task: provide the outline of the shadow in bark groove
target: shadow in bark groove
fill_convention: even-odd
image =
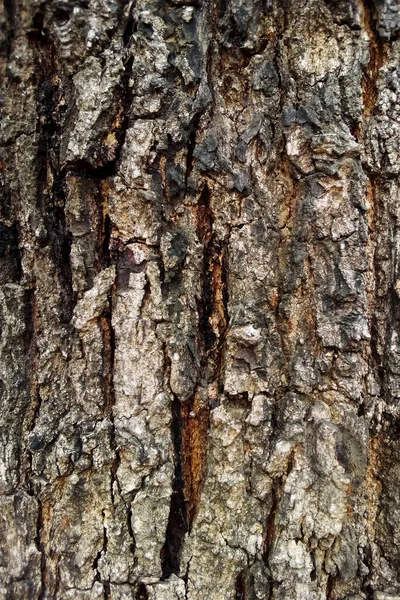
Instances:
[[[182,432],[183,428],[181,420],[181,404],[179,399],[174,394],[171,406],[172,415],[171,428],[171,433],[174,451],[175,470],[171,496],[169,517],[167,526],[165,543],[160,553],[162,568],[162,579],[168,579],[172,573],[178,574],[180,569],[180,555],[183,539],[188,529],[186,505],[184,495],[184,487],[185,485],[182,464]]]
[[[148,595],[146,587],[144,583],[140,582],[137,586],[135,593],[135,597],[134,595],[135,600],[148,600]]]
[[[61,287],[64,291],[64,301],[61,308],[60,323],[70,323],[76,299],[72,286],[72,277],[70,259],[72,240],[72,235],[67,229],[65,214],[65,170],[60,168],[61,113],[64,109],[61,102],[63,92],[55,47],[43,27],[43,14],[39,12],[36,18],[36,28],[30,34],[31,43],[35,51],[37,68],[36,75],[38,79],[36,102],[40,125],[40,136],[39,151],[37,157],[37,167],[38,205],[43,218],[46,231],[46,238],[40,241],[42,246],[50,245],[55,266]]]
[[[375,3],[374,0],[359,0],[362,14],[362,24],[368,36],[369,40],[370,57],[369,62],[365,69],[362,84],[363,90],[364,116],[372,116],[376,105],[378,91],[377,88],[377,81],[380,70],[387,58],[387,45],[381,39],[377,31],[376,24],[377,19]]]

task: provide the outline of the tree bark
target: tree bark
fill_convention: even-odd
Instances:
[[[394,600],[400,597],[400,4],[396,0],[4,0],[0,4],[2,92],[0,245],[1,351],[0,478],[0,599],[221,600]]]

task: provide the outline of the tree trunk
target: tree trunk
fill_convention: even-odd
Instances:
[[[2,105],[2,138],[0,232],[1,361],[0,490],[0,599],[221,600],[386,600],[400,598],[400,4],[397,0],[3,0],[0,4]]]

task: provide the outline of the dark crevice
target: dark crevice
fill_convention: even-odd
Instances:
[[[199,325],[199,345],[203,377],[206,383],[217,382],[219,392],[223,392],[223,374],[225,354],[226,336],[229,322],[228,307],[229,296],[228,285],[228,242],[217,238],[213,230],[213,215],[210,206],[210,197],[208,188],[206,184],[202,192],[197,209],[197,233],[199,240],[203,245],[203,270],[201,276],[201,284],[202,294],[198,303]]]
[[[117,147],[115,153],[114,165],[119,163],[121,152],[125,142],[126,136],[130,121],[130,110],[133,99],[133,89],[130,85],[130,79],[132,74],[133,56],[129,57],[124,65],[124,72],[121,79],[120,86],[120,96],[121,116],[119,121],[119,125],[116,129],[115,133],[117,140]]]
[[[135,554],[136,544],[134,533],[132,526],[132,508],[131,503],[128,503],[127,510],[127,526],[129,535],[132,541],[130,545],[130,550],[133,556]]]
[[[254,577],[248,569],[244,569],[238,573],[235,582],[235,591],[234,600],[255,600],[256,596],[254,589]]]
[[[232,394],[225,392],[225,396],[229,402],[229,403],[234,404],[237,406],[241,406],[245,408],[248,408],[250,404],[249,401],[249,393],[247,392],[243,392],[236,394]]]
[[[210,240],[213,224],[213,214],[210,207],[210,192],[207,183],[204,186],[199,199],[197,207],[197,222],[196,233],[199,240],[204,246],[207,246]]]
[[[115,455],[115,457],[111,465],[111,491],[110,489],[112,504],[115,500],[114,493],[114,485],[116,484],[119,491],[119,484],[117,474],[120,463],[120,454],[117,442],[116,437],[113,409],[115,402],[114,374],[115,368],[115,349],[116,345],[114,328],[112,324],[112,314],[113,298],[111,291],[108,301],[108,308],[103,314],[100,319],[100,328],[102,332],[103,340],[103,350],[102,354],[103,360],[103,378],[104,400],[104,414],[109,418],[111,426],[110,433],[110,445]]]
[[[192,121],[192,127],[190,131],[188,136],[187,147],[186,164],[185,177],[185,198],[188,190],[188,183],[193,167],[193,160],[194,152],[196,145],[196,141],[197,131],[199,126],[201,115],[200,113],[195,115]]]
[[[367,585],[363,590],[365,595],[365,600],[376,600],[376,596],[373,588],[371,585]]]
[[[4,37],[3,46],[6,56],[10,57],[13,42],[15,37],[16,17],[16,4],[15,0],[3,0],[3,4],[4,10],[6,17],[7,28],[6,29],[6,36]]]
[[[189,575],[191,559],[190,559],[187,564],[186,571],[183,577],[183,579],[185,587],[185,600],[188,600],[189,582]]]
[[[228,0],[217,0],[216,4],[215,2],[216,8],[216,20],[218,21],[223,18],[228,8]]]
[[[111,415],[113,407],[115,403],[114,376],[115,350],[115,333],[112,324],[112,295],[110,295],[108,299],[108,306],[106,311],[104,311],[100,319],[100,323],[103,339],[103,375],[105,400],[104,405],[104,413],[109,416]]]
[[[371,241],[374,246],[373,265],[373,277],[375,284],[375,292],[372,297],[372,315],[370,321],[370,355],[369,360],[371,371],[375,372],[380,388],[380,394],[387,402],[391,398],[386,373],[384,366],[387,359],[387,351],[391,343],[390,339],[392,328],[399,319],[398,312],[396,308],[397,300],[394,290],[389,291],[389,295],[384,298],[380,297],[377,288],[379,284],[379,275],[381,271],[380,257],[381,249],[381,224],[385,221],[386,209],[377,192],[382,184],[382,179],[371,173],[367,174],[366,195],[367,201],[370,206],[370,230]],[[370,434],[373,438],[380,429],[379,415],[375,410],[370,425]],[[386,330],[383,337],[379,332],[379,318],[386,317]],[[386,312],[389,306],[389,313]],[[387,314],[391,315],[388,319]]]
[[[188,529],[187,520],[187,515],[184,491],[185,484],[183,475],[182,460],[182,436],[181,405],[180,401],[176,395],[173,395],[171,406],[172,417],[171,424],[171,433],[174,452],[174,475],[170,505],[169,517],[167,526],[165,543],[160,553],[162,568],[162,580],[168,579],[172,573],[179,574],[180,568],[180,553],[184,537]]]
[[[265,525],[264,542],[264,558],[265,562],[268,562],[270,552],[273,542],[275,538],[276,530],[275,522],[277,509],[281,498],[283,485],[283,476],[278,478],[274,479],[271,492],[271,505]]]
[[[235,585],[235,597],[234,595],[235,600],[246,600],[245,576],[245,573],[242,571],[241,571],[236,578]]]
[[[42,534],[44,523],[43,507],[40,499],[37,499],[38,506],[37,529],[37,535],[35,540],[36,546],[41,553],[40,571],[41,575],[41,586],[40,591],[38,596],[38,600],[44,600],[46,596],[47,588],[47,572],[46,555],[46,551],[44,545],[42,541]]]
[[[200,368],[197,378],[197,384],[191,397],[183,403],[173,394],[171,428],[175,457],[175,472],[166,540],[161,554],[163,567],[163,577],[168,578],[171,573],[180,573],[180,553],[185,534],[190,531],[198,508],[205,472],[210,406],[218,402],[218,398],[222,390],[223,372],[225,356],[226,333],[228,324],[227,306],[228,302],[228,268],[227,242],[218,240],[213,232],[213,215],[211,210],[209,188],[205,184],[197,206],[197,236],[203,247],[203,269],[200,276],[201,297],[198,301],[199,329],[197,340],[198,353],[200,357]],[[165,350],[166,376],[169,380],[170,361]],[[210,398],[203,397],[202,390],[213,388]]]
[[[104,582],[103,583],[103,588],[104,592],[103,596],[104,600],[110,600],[111,596],[111,587],[110,582],[106,581]]]
[[[315,550],[309,550],[309,552],[311,560],[313,567],[310,573],[310,580],[312,581],[316,581],[317,577],[317,572],[315,556]]]
[[[210,193],[206,183],[201,194],[197,209],[197,235],[199,240],[203,245],[203,271],[201,275],[201,284],[202,294],[198,304],[200,341],[200,354],[202,358],[202,368],[205,378],[209,382],[216,379],[220,379],[226,334],[229,319],[227,310],[228,300],[228,257],[227,253],[228,245],[224,240],[218,240],[213,232],[213,215],[210,205]]]
[[[144,273],[145,279],[145,284],[143,290],[143,295],[141,303],[139,310],[139,315],[141,316],[146,307],[150,301],[151,297],[151,284],[149,279],[146,273]]]
[[[332,600],[333,598],[334,591],[335,577],[331,575],[328,575],[326,587],[326,600]]]
[[[387,45],[381,39],[377,30],[377,19],[376,8],[374,0],[361,0],[363,26],[368,36],[369,40],[370,59],[364,70],[362,85],[363,89],[364,117],[368,117],[372,115],[375,109],[376,105],[378,91],[377,86],[377,81],[381,67],[383,66],[387,56]]]
[[[161,565],[162,569],[162,580],[168,579],[172,573],[179,574],[180,568],[180,555],[184,537],[188,529],[187,524],[187,517],[184,490],[184,481],[182,459],[182,437],[183,427],[181,419],[181,404],[179,399],[170,388],[171,398],[171,437],[174,455],[174,472],[170,502],[169,514],[166,532],[165,542],[160,552]],[[169,382],[171,373],[171,361],[168,355],[166,345],[164,345],[164,372],[165,380]]]
[[[60,285],[63,290],[63,302],[60,308],[59,318],[61,323],[70,323],[76,299],[72,287],[72,279],[70,259],[72,236],[67,227],[64,209],[65,205],[65,172],[60,169],[60,148],[62,104],[62,86],[56,82],[58,75],[56,53],[49,36],[35,35],[33,31],[30,37],[35,50],[38,81],[36,98],[39,117],[38,123],[40,138],[39,151],[37,156],[38,188],[38,206],[42,215],[46,231],[46,238],[39,241],[43,247],[48,245],[51,250]]]
[[[207,54],[206,61],[207,81],[211,95],[211,101],[209,118],[212,119],[215,111],[216,106],[215,89],[213,82],[213,72],[214,62],[213,60],[214,42],[213,38],[209,43]]]
[[[104,508],[102,512],[103,532],[103,545],[101,550],[97,554],[95,559],[93,563],[93,569],[95,573],[94,581],[98,581],[103,584],[104,596],[104,600],[108,600],[111,596],[110,591],[110,581],[103,581],[100,575],[99,568],[99,562],[102,556],[105,556],[107,552],[108,542],[107,528],[105,524],[105,519],[106,517]]]
[[[115,434],[115,428],[113,418],[111,420],[112,429],[111,434],[111,446],[115,453],[115,457],[112,463],[111,468],[111,477],[110,486],[111,500],[113,505],[115,502],[115,497],[114,486],[116,485],[117,489],[120,495],[121,491],[119,481],[117,475],[118,469],[120,465],[121,461],[119,449],[116,447]]]
[[[199,199],[197,207],[197,236],[203,247],[203,269],[200,276],[201,296],[197,304],[199,320],[197,347],[200,358],[200,367],[194,392],[187,401],[182,402],[174,396],[172,404],[172,435],[174,442],[176,462],[175,477],[166,545],[164,549],[165,576],[179,571],[179,552],[185,533],[190,531],[198,508],[206,467],[207,437],[210,407],[217,403],[223,386],[223,374],[225,355],[226,333],[228,324],[227,303],[228,305],[227,243],[217,239],[213,232],[213,215],[211,210],[209,187],[205,185]],[[204,396],[202,390],[212,389],[210,397]]]
[[[143,582],[139,582],[136,587],[134,599],[137,600],[148,600],[148,595],[146,586]]]
[[[118,255],[111,246],[112,238],[112,222],[109,213],[109,208],[108,203],[109,197],[109,186],[107,181],[100,180],[95,182],[97,188],[97,192],[95,196],[95,201],[97,212],[97,216],[93,220],[96,225],[96,231],[95,254],[93,265],[96,273],[112,265],[113,259],[117,259]]]
[[[103,221],[103,236],[101,252],[102,254],[102,261],[105,268],[111,264],[110,251],[110,245],[112,229],[112,223],[110,218],[108,214],[106,214]]]
[[[371,358],[374,364],[380,383],[383,389],[385,386],[385,372],[384,368],[382,364],[382,359],[379,348],[380,345],[379,340],[379,329],[377,319],[377,315],[373,314],[371,318],[371,322],[370,331],[371,339],[370,343],[371,347]],[[377,269],[377,266],[375,266],[375,273]]]
[[[7,283],[20,283],[22,275],[21,254],[19,246],[19,235],[18,226],[16,222],[13,223],[9,226],[0,221],[0,284]]]
[[[366,545],[363,550],[364,555],[362,560],[364,564],[367,568],[367,575],[365,575],[362,581],[361,588],[364,593],[367,600],[374,600],[374,592],[370,582],[370,575],[373,571],[373,561],[371,547]]]
[[[35,313],[35,289],[27,289],[24,293],[25,320],[24,335],[24,343],[25,349],[27,349],[30,360],[32,363],[34,357],[35,349],[33,345],[35,336],[35,325],[34,321]]]
[[[103,550],[104,556],[107,552],[108,542],[107,528],[105,524],[105,511],[103,508],[102,512],[103,526]]]
[[[58,597],[59,587],[60,589],[61,579],[60,564],[61,558],[59,554],[57,557],[57,562],[55,576],[54,592],[53,597],[55,599]]]
[[[128,46],[132,36],[135,32],[137,28],[137,24],[133,16],[132,9],[131,12],[128,16],[123,33],[123,43],[124,47]]]
[[[8,181],[3,170],[4,169],[0,169],[0,219],[4,220],[9,222],[12,218],[13,207],[12,202],[12,195],[9,181]]]
[[[69,10],[59,7],[55,7],[54,11],[53,13],[55,22],[58,26],[62,26],[66,25],[69,21],[71,17],[71,13]]]
[[[94,580],[96,581],[100,581],[100,575],[98,571],[98,564],[102,554],[102,550],[100,550],[97,554],[93,563],[92,567],[95,572],[95,575]]]
[[[36,312],[36,298],[34,289],[27,289],[24,294],[25,317],[24,338],[24,344],[26,355],[26,371],[29,400],[30,405],[27,414],[26,430],[31,434],[27,445],[27,449],[29,464],[25,476],[25,482],[29,494],[35,496],[35,489],[32,476],[32,450],[34,450],[36,445],[42,446],[43,441],[43,437],[32,434],[39,416],[42,403],[37,378],[37,374],[36,321],[37,317]]]
[[[105,180],[116,175],[117,171],[117,160],[116,158],[104,164],[97,166],[93,166],[87,159],[80,159],[70,163],[68,166],[63,168],[61,173],[64,178],[68,173],[69,174],[86,178],[92,180]]]
[[[367,413],[366,408],[366,406],[364,402],[361,402],[361,403],[358,408],[357,412],[357,416],[360,417],[365,417]]]

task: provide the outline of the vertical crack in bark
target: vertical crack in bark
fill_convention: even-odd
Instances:
[[[110,246],[112,230],[112,223],[109,215],[107,198],[108,190],[108,184],[107,180],[100,181],[100,186],[101,194],[100,192],[99,221],[99,228],[97,244],[97,255],[100,268],[105,268],[111,265],[111,255]]]
[[[377,87],[377,81],[381,67],[382,67],[387,57],[387,46],[380,38],[376,28],[376,12],[374,0],[359,0],[361,12],[362,25],[368,36],[369,40],[370,59],[365,69],[362,82],[364,111],[364,118],[368,118],[373,114],[376,104],[378,92]]]
[[[171,409],[172,414],[171,429],[175,465],[169,514],[165,542],[160,554],[162,569],[162,579],[168,579],[172,573],[178,574],[180,569],[180,553],[184,537],[188,529],[187,520],[187,513],[184,494],[184,486],[185,486],[182,463],[182,436],[183,426],[181,416],[181,402],[177,396],[173,394]],[[170,361],[165,352],[165,357],[168,366],[166,370],[170,371]]]
[[[203,245],[203,271],[201,277],[201,297],[198,303],[199,325],[198,347],[200,356],[200,379],[190,402],[182,406],[183,427],[182,440],[182,451],[188,526],[190,530],[198,508],[206,467],[207,439],[210,406],[215,406],[223,389],[226,338],[228,323],[228,241],[218,239],[213,231],[213,216],[210,204],[210,192],[207,184],[205,184],[197,206],[197,237]]]
[[[38,200],[40,212],[43,216],[47,237],[43,242],[49,245],[53,256],[54,263],[60,283],[64,293],[60,314],[60,322],[69,323],[72,317],[72,313],[75,303],[75,296],[72,286],[72,276],[70,258],[72,236],[67,229],[65,213],[65,179],[66,171],[60,168],[60,150],[62,99],[62,84],[59,74],[56,51],[48,35],[42,28],[42,23],[36,23],[37,27],[30,35],[36,58],[38,78],[37,97],[38,126],[40,130],[40,139],[37,158],[38,164]]]
[[[123,33],[123,43],[124,47],[128,46],[131,38],[135,30],[135,23],[133,15],[132,9],[131,9],[126,21]],[[133,3],[133,7],[134,5],[136,3]]]
[[[127,502],[127,526],[129,535],[132,541],[130,545],[130,550],[133,556],[134,556],[136,547],[136,542],[133,529],[132,526],[132,506],[131,502]]]
[[[11,53],[13,43],[15,36],[15,31],[16,9],[16,0],[3,0],[4,11],[6,16],[7,28],[7,35],[5,41],[5,45],[7,57],[9,57]]]
[[[29,435],[34,429],[39,416],[42,403],[39,388],[37,376],[38,370],[38,361],[36,345],[37,335],[37,310],[35,293],[34,289],[25,290],[25,346],[27,358],[27,376],[29,405],[24,426],[25,430]],[[26,450],[27,458],[25,462],[26,466],[25,471],[25,485],[29,493],[34,496],[35,492],[32,479],[32,451],[37,444],[41,441],[34,438],[29,441]]]
[[[228,288],[228,240],[219,240],[213,230],[214,219],[210,204],[210,192],[207,184],[204,185],[197,208],[197,235],[199,240],[203,245],[203,271],[201,275],[201,285],[202,295],[198,303],[199,323],[199,347],[201,359],[202,382],[207,388],[209,400],[212,404],[216,402],[219,394],[223,392],[223,383],[226,335],[229,321],[228,308],[229,293]]]
[[[383,367],[383,362],[382,351],[384,350],[385,340],[380,339],[378,319],[378,314],[384,314],[386,302],[386,298],[380,298],[376,290],[378,274],[380,270],[378,240],[379,234],[378,227],[383,218],[383,208],[377,200],[377,188],[379,184],[379,180],[373,174],[369,174],[367,178],[366,187],[366,197],[370,208],[368,216],[369,221],[371,252],[371,268],[373,280],[373,289],[368,298],[370,306],[371,321],[370,324],[370,348],[371,352],[370,357],[371,368],[377,373],[382,392],[386,393],[385,371]]]
[[[191,128],[190,132],[188,136],[187,146],[186,163],[185,175],[184,190],[184,198],[186,198],[188,190],[188,186],[189,178],[191,174],[193,166],[193,160],[194,152],[196,145],[196,138],[200,120],[201,116],[200,112],[193,117],[191,124]]]
[[[380,340],[379,315],[384,315],[387,309],[387,299],[379,296],[377,288],[380,268],[379,259],[379,235],[380,225],[384,216],[384,209],[378,201],[378,187],[381,182],[375,174],[371,173],[367,166],[363,168],[367,178],[366,185],[366,197],[369,208],[368,215],[370,258],[371,280],[370,291],[367,295],[367,299],[370,317],[370,353],[368,359],[371,371],[376,373],[381,388],[380,392],[387,399],[387,386],[383,363],[386,340]],[[388,47],[380,38],[376,26],[376,9],[374,0],[359,0],[363,30],[368,34],[370,55],[369,61],[365,68],[362,80],[363,111],[360,127],[353,133],[359,143],[366,144],[366,133],[370,119],[375,113],[378,97],[378,88],[377,83],[380,71],[386,60]],[[377,466],[379,459],[379,438],[375,436],[379,426],[380,415],[374,415],[370,428],[371,439],[368,450],[368,463],[365,481],[367,512],[367,528],[369,544],[375,542],[375,533],[376,517],[378,512],[382,487],[379,481]],[[369,578],[365,576],[362,588],[368,598],[373,596]],[[372,571],[372,553],[368,544],[364,550],[370,558],[369,570]],[[360,406],[359,416],[363,415],[364,406]]]
[[[246,600],[245,576],[245,571],[240,571],[236,578],[235,585],[235,597],[234,595],[235,600]]]
[[[107,529],[105,521],[105,511],[103,508],[102,513],[103,535],[103,545],[101,550],[97,554],[95,559],[93,563],[93,569],[95,572],[95,577],[94,581],[99,581],[103,586],[103,596],[104,600],[108,600],[111,596],[110,591],[110,581],[104,581],[101,577],[99,569],[99,562],[102,556],[104,557],[107,553],[108,541]]]
[[[113,382],[114,370],[115,338],[114,330],[111,323],[112,315],[112,300],[111,296],[108,300],[108,309],[100,318],[100,326],[103,337],[103,367],[104,389],[105,398],[104,401],[104,413],[112,418],[112,409],[115,402],[115,394]]]
[[[271,505],[265,525],[264,536],[264,559],[267,563],[276,532],[276,527],[275,522],[277,509],[283,493],[284,482],[283,477],[278,477],[280,478],[274,479],[271,491]]]
[[[47,582],[46,573],[47,575],[46,556],[45,547],[42,538],[43,529],[44,525],[44,521],[43,506],[41,501],[37,498],[38,506],[37,531],[36,541],[36,545],[41,554],[40,572],[41,574],[41,588],[39,593],[38,600],[43,600],[46,596]]]
[[[334,592],[334,587],[335,577],[331,575],[328,575],[326,586],[326,590],[325,594],[326,596],[326,600],[331,600],[335,597],[333,596]]]
[[[254,576],[247,570],[243,570],[238,573],[235,581],[234,600],[253,600],[256,596],[254,588]]]
[[[382,466],[380,463],[380,455],[383,442],[382,435],[380,434],[371,438],[368,449],[368,462],[366,476],[365,488],[367,496],[366,525],[367,536],[370,541],[375,541],[375,534],[376,520],[379,514],[380,497],[382,492],[382,484],[379,478],[379,473]],[[365,563],[368,568],[369,572],[363,579],[362,584],[362,589],[368,598],[374,597],[371,584],[371,575],[373,571],[373,554],[371,550],[371,545],[364,546]]]
[[[186,569],[186,571],[183,578],[185,587],[185,600],[188,600],[189,586],[189,575],[191,560],[193,559],[190,559],[187,564]]]
[[[197,207],[197,237],[203,245],[203,271],[201,275],[201,297],[198,302],[199,325],[198,346],[200,357],[200,372],[194,393],[188,401],[182,402],[173,393],[171,428],[175,460],[175,471],[169,518],[167,527],[166,540],[161,552],[163,579],[168,578],[171,573],[179,573],[181,548],[185,534],[190,530],[197,512],[206,469],[207,439],[210,407],[216,404],[223,389],[226,335],[228,324],[228,244],[226,240],[218,240],[213,230],[213,216],[210,204],[210,190],[205,183]],[[170,361],[165,350],[166,376],[169,381]]]
[[[139,582],[137,585],[135,592],[135,597],[134,595],[135,600],[148,600],[148,595],[146,586],[143,582]]]
[[[378,181],[374,175],[369,174],[367,181],[367,197],[370,208],[369,213],[369,219],[371,254],[371,267],[372,290],[367,296],[370,317],[370,353],[368,357],[369,368],[376,374],[380,389],[380,396],[386,400],[389,394],[385,368],[384,370],[385,354],[390,327],[386,325],[386,337],[382,339],[380,331],[379,315],[383,316],[387,311],[387,298],[379,295],[377,288],[380,269],[379,258],[379,225],[384,217],[383,208],[377,200],[377,189]],[[376,521],[379,511],[380,499],[382,491],[382,485],[379,478],[380,463],[380,454],[382,443],[381,435],[376,433],[380,430],[381,414],[376,409],[369,425],[370,439],[367,455],[368,459],[365,481],[366,505],[366,528],[368,543],[364,548],[364,552],[368,558],[367,566],[371,574],[373,570],[373,554],[371,550],[371,544],[376,543]],[[363,578],[362,589],[368,599],[373,598],[374,595],[369,574]],[[362,417],[364,407],[360,406],[358,414]]]
[[[107,553],[108,544],[108,540],[107,527],[105,521],[105,510],[102,511],[103,523],[103,549],[102,553],[105,557]],[[110,581],[104,581],[103,579],[104,600],[108,600],[111,598]]]
[[[100,317],[100,328],[102,332],[103,340],[103,360],[104,414],[109,418],[111,426],[110,435],[110,441],[111,447],[115,454],[115,457],[111,465],[111,494],[112,504],[115,500],[114,493],[114,484],[119,488],[117,473],[120,463],[120,455],[118,446],[116,440],[115,425],[114,421],[113,408],[115,404],[114,374],[115,366],[115,333],[112,324],[113,291],[112,289],[108,302],[108,310]]]
[[[182,403],[181,408],[182,436],[182,465],[184,484],[184,498],[186,509],[187,529],[190,532],[198,507],[206,468],[207,440],[207,434],[209,426],[209,408],[206,403],[201,400],[201,391],[197,389],[190,403]]]
[[[112,314],[114,298],[116,287],[116,282],[112,287],[108,299],[108,306],[100,318],[99,324],[103,340],[103,350],[102,354],[103,366],[102,370],[104,397],[104,415],[109,418],[111,423],[110,440],[111,447],[115,454],[111,467],[111,498],[113,505],[115,501],[114,488],[115,483],[119,492],[120,490],[117,474],[120,463],[120,455],[116,440],[115,427],[113,409],[115,402],[114,374],[115,370],[115,332],[112,323]],[[112,224],[108,212],[108,187],[106,179],[99,181],[99,228],[96,249],[98,269],[105,268],[111,264],[111,250],[110,245],[112,229]],[[128,520],[128,530],[129,528],[129,518]]]
[[[321,343],[317,333],[318,329],[317,324],[317,310],[315,298],[316,298],[316,286],[312,254],[312,250],[308,247],[307,250],[308,254],[305,260],[305,268],[307,284],[307,290],[306,292],[309,299],[308,306],[307,322],[309,326],[309,330],[310,340],[314,350],[314,360],[318,355],[322,355]]]
[[[292,366],[291,359],[294,350],[291,333],[293,326],[292,320],[288,316],[283,307],[282,301],[287,293],[295,295],[297,292],[287,288],[288,275],[293,268],[292,255],[295,249],[298,220],[299,204],[302,190],[300,181],[296,178],[295,168],[286,153],[285,142],[283,137],[280,159],[279,169],[283,180],[287,183],[287,191],[285,195],[285,203],[281,206],[284,219],[279,231],[280,238],[277,259],[277,296],[273,300],[272,306],[274,311],[277,330],[280,340],[283,360],[281,370],[286,379],[286,383],[289,384]],[[312,306],[309,311],[312,312]]]

